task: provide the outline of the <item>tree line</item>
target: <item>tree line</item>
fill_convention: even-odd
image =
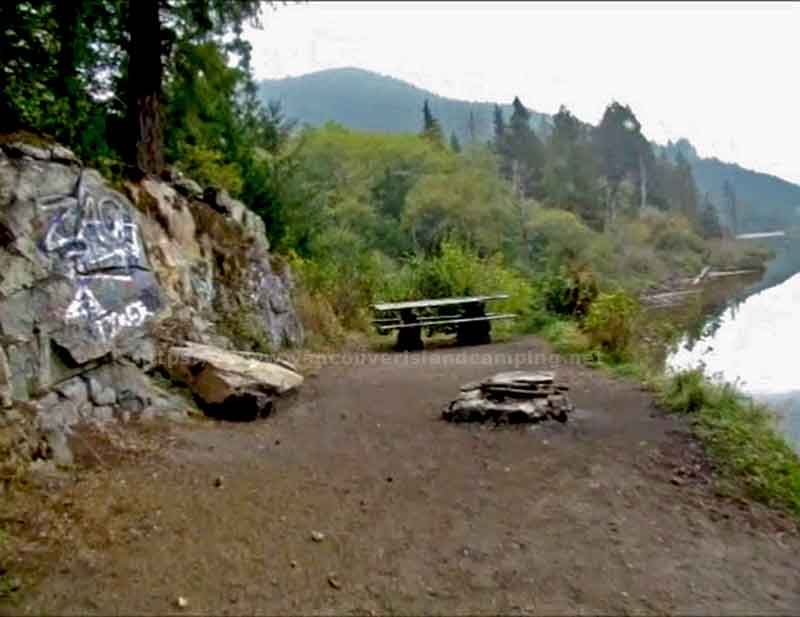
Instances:
[[[657,157],[652,145],[642,132],[642,126],[629,106],[614,102],[608,105],[598,126],[591,126],[580,121],[563,105],[553,117],[552,129],[544,139],[531,128],[531,113],[516,96],[507,120],[500,105],[495,105],[493,116],[493,138],[488,145],[497,156],[501,175],[510,183],[519,199],[531,199],[568,210],[578,215],[595,230],[611,229],[621,214],[635,216],[649,206],[665,211],[682,214],[703,237],[720,237],[725,233],[736,234],[736,195],[727,181],[723,190],[729,224],[724,229],[717,211],[709,196],[700,197],[690,164],[679,148],[673,159],[664,151]],[[423,108],[423,136],[437,143],[443,143],[442,129],[426,101]],[[459,153],[461,146],[453,131],[450,140],[450,148]]]

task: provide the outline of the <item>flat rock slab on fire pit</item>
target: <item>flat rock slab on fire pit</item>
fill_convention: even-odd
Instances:
[[[497,374],[482,381],[469,383],[462,386],[460,396],[449,404],[443,412],[443,418],[448,421],[459,422],[529,423],[541,421],[550,418],[565,422],[569,413],[573,411],[574,407],[567,396],[568,387],[554,384],[554,373],[536,373],[521,371],[511,371]]]
[[[282,365],[256,359],[211,346],[192,343],[170,348],[170,371],[173,377],[188,385],[203,409],[211,415],[227,419],[251,419],[268,415],[272,408],[273,399],[301,385],[304,377]]]

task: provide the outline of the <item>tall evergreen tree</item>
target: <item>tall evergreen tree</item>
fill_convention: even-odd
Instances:
[[[495,104],[493,111],[493,143],[495,152],[501,153],[504,147],[506,135],[506,126],[502,108],[498,105]]]
[[[232,33],[233,37],[227,45],[231,50],[237,52],[245,63],[249,62],[249,45],[242,37],[242,24],[247,20],[257,20],[262,4],[259,0],[240,0],[236,2],[221,0],[182,0],[166,4],[159,0],[128,0],[128,66],[126,90],[128,127],[130,132],[126,153],[129,161],[140,173],[160,173],[164,160],[162,89],[164,70],[163,58],[174,42],[180,39],[198,42]]]
[[[722,237],[722,229],[717,210],[712,202],[708,193],[704,197],[699,221],[701,234],[705,238],[718,238]]]
[[[129,36],[127,86],[127,99],[129,138],[128,162],[140,172],[146,174],[160,174],[164,165],[164,140],[162,122],[162,88],[163,70],[162,55],[163,37],[159,12],[160,0],[139,0],[129,3],[128,26]]]
[[[470,144],[473,145],[477,142],[477,124],[473,110],[470,110],[468,118],[467,127],[467,134]]]
[[[459,153],[461,152],[461,145],[456,135],[455,131],[451,131],[450,142],[450,147],[454,152]]]
[[[422,136],[431,141],[432,143],[442,145],[444,139],[441,126],[437,118],[436,119],[431,111],[428,100],[426,99],[423,106],[423,123]]]
[[[501,153],[507,160],[512,172],[512,178],[523,197],[533,197],[539,188],[544,160],[542,143],[530,126],[530,112],[516,96],[512,104],[512,114],[509,121],[504,151]]]
[[[603,209],[599,197],[597,182],[598,172],[597,164],[587,137],[587,131],[576,117],[562,105],[558,112],[553,118],[553,130],[547,147],[542,182],[543,191],[546,196],[545,200],[548,204],[571,211],[578,215],[594,229],[601,229],[603,222]]]
[[[690,164],[682,152],[678,151],[675,161],[676,168],[675,172],[677,195],[677,205],[680,212],[684,214],[689,221],[695,225],[699,224],[698,192]]]
[[[617,215],[620,185],[626,178],[636,183],[639,194],[639,205],[642,206],[646,200],[648,174],[654,164],[654,159],[650,145],[641,133],[641,125],[630,108],[615,101],[608,106],[600,123],[594,132],[594,145],[606,184],[607,220],[612,225]]]
[[[734,237],[739,233],[737,196],[733,186],[730,181],[726,179],[723,184],[722,190],[723,198],[723,202],[727,213],[731,235]]]

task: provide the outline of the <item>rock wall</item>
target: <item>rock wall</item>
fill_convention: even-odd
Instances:
[[[292,305],[291,271],[270,253],[262,219],[220,190],[205,190],[187,178],[175,178],[172,183],[152,178],[114,190],[97,171],[83,168],[72,152],[58,145],[43,146],[7,141],[0,146],[0,407],[10,407],[13,401],[31,401],[37,424],[62,459],[69,459],[65,442],[73,425],[85,420],[98,421],[159,413],[185,413],[180,404],[147,377],[158,367],[164,346],[188,340],[227,348],[254,347],[253,340],[237,340],[238,322],[246,321],[248,337],[273,350],[302,343],[303,332]]]

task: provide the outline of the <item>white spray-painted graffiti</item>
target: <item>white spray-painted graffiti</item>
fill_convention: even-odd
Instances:
[[[52,212],[42,244],[43,251],[59,256],[62,264],[68,266],[64,273],[71,278],[87,274],[102,275],[104,270],[118,270],[114,273],[119,276],[119,270],[128,271],[132,268],[146,268],[139,238],[139,230],[127,208],[109,196],[95,198],[84,185],[83,173],[78,180],[74,194],[48,196],[37,200],[37,206],[45,212]]]
[[[54,268],[77,283],[77,290],[64,315],[66,321],[84,323],[103,343],[112,340],[124,328],[141,326],[152,313],[141,299],[127,303],[121,310],[108,310],[97,298],[90,286],[95,280],[112,281],[130,285],[136,271],[149,270],[140,241],[138,227],[127,208],[109,196],[95,197],[87,190],[81,173],[73,194],[48,196],[37,200],[37,205],[43,212],[52,213],[40,246],[44,252],[55,257]]]
[[[127,305],[122,312],[110,312],[99,319],[96,325],[100,338],[105,341],[112,340],[123,328],[136,327],[143,325],[146,320],[151,314],[143,302],[139,300]]]
[[[121,311],[106,311],[88,287],[80,287],[76,293],[75,297],[66,310],[65,317],[66,321],[74,321],[78,320],[87,323],[102,341],[111,341],[123,328],[141,326],[152,313],[147,308],[145,304],[140,299],[129,304]]]

